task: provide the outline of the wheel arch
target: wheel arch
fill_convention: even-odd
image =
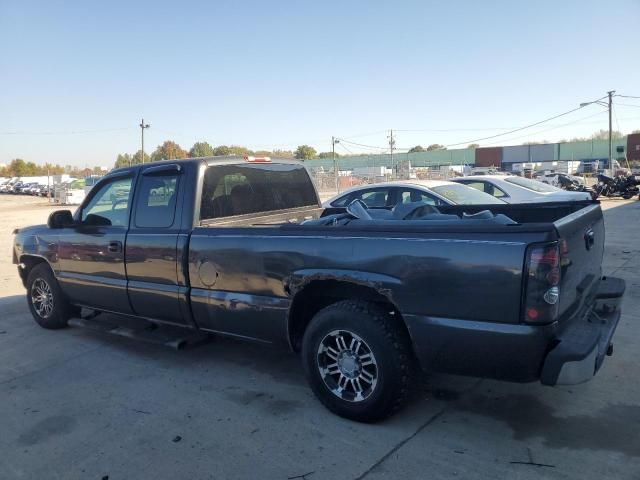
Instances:
[[[54,276],[55,278],[55,271],[49,261],[43,256],[31,254],[24,254],[19,257],[19,264],[18,268],[21,279],[24,286],[26,287],[27,278],[32,269],[37,265],[46,264],[49,268]]]
[[[387,310],[406,332],[410,339],[410,334],[400,311],[392,299],[388,291],[363,282],[345,279],[325,278],[317,278],[306,282],[295,291],[288,314],[287,325],[288,339],[290,347],[294,352],[299,352],[303,335],[313,316],[325,307],[344,300],[361,300],[373,303]]]

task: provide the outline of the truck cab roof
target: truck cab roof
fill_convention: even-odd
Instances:
[[[188,165],[204,165],[208,166],[244,163],[251,164],[266,164],[270,163],[281,164],[290,164],[303,165],[302,161],[285,158],[272,157],[252,156],[230,155],[226,156],[196,157],[193,158],[166,160],[149,162],[114,169],[109,172],[107,176],[131,171],[133,172],[147,168],[173,164]]]

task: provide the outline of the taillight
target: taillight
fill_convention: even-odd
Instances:
[[[527,263],[524,308],[524,322],[529,323],[541,324],[553,322],[557,319],[559,306],[561,271],[561,245],[555,242],[550,244],[530,246],[527,252]]]

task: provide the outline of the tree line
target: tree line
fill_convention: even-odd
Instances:
[[[91,175],[102,175],[107,173],[99,167],[87,168],[82,168],[75,166],[68,165],[64,166],[57,164],[49,164],[39,165],[33,162],[28,162],[22,159],[18,158],[11,161],[9,165],[0,168],[0,177],[6,178],[11,177],[40,176],[66,174],[73,176],[80,177]]]
[[[169,160],[215,156],[244,155],[264,156],[305,160],[317,158],[332,158],[332,152],[317,152],[314,148],[308,145],[299,145],[295,151],[275,149],[271,151],[267,150],[253,150],[239,145],[221,145],[214,147],[204,141],[196,142],[188,151],[172,140],[168,140],[159,145],[150,155],[144,152],[144,161],[141,149],[133,154],[126,153],[118,155],[114,167],[118,168],[142,163]],[[336,157],[340,156],[336,153]]]

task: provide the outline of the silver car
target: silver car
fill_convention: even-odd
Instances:
[[[463,204],[470,205],[503,204],[504,202],[490,195],[454,182],[433,180],[412,180],[408,181],[387,182],[354,187],[322,203],[324,208],[337,207],[345,207],[355,200],[362,200],[370,208],[389,208],[401,203],[420,202],[434,206]]]

